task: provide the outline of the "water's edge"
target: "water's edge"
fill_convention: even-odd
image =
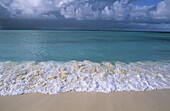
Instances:
[[[35,93],[54,94],[64,92],[78,91],[79,92],[92,92],[90,91],[98,92],[102,92],[106,93],[120,91],[140,91],[160,89],[170,89],[170,62],[164,62],[160,61],[154,62],[149,61],[143,62],[132,62],[127,64],[122,62],[117,62],[113,64],[109,62],[96,63],[89,61],[81,61],[59,62],[52,61],[35,63],[36,62],[13,62],[10,61],[6,62],[0,62],[0,95],[17,95],[27,93]]]

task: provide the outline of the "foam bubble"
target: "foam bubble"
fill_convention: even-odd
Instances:
[[[36,64],[35,62],[13,62],[7,61],[9,62],[0,62],[0,95],[15,95],[27,93],[36,93],[38,92],[48,94],[54,94],[63,92],[78,91],[84,91],[88,92],[92,91],[99,92],[103,92],[107,93],[115,91],[132,91],[130,90],[140,91],[170,88],[170,62],[136,62],[127,64],[121,62],[117,62],[113,64],[109,62],[97,63],[86,61],[78,62],[80,61],[73,61],[62,63],[52,61],[46,62],[40,62]]]

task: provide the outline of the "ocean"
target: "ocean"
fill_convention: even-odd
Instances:
[[[17,62],[24,61],[34,61],[38,62],[47,61],[70,61],[75,60],[79,61],[88,60],[95,62],[102,62],[104,61],[115,62],[119,61],[129,63],[127,62],[146,61],[165,61],[170,60],[170,33],[145,32],[124,32],[102,31],[10,31],[0,31],[0,61],[13,61]]]
[[[170,33],[156,32],[134,32],[112,31],[65,31],[31,30],[1,30],[0,33],[0,95],[16,95],[26,93],[34,93],[39,92],[47,94],[55,94],[57,93],[74,91],[89,92],[93,91],[98,92],[105,92],[105,93],[117,91],[132,91],[130,90],[140,91],[170,88]]]

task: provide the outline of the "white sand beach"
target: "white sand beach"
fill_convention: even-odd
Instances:
[[[142,91],[143,92],[130,91],[132,92],[121,92],[103,93],[89,92],[91,93],[83,92],[76,92],[62,93],[53,95],[37,94],[28,94],[13,96],[0,96],[0,111],[58,111],[109,111],[170,111],[170,90],[168,89],[166,90]]]

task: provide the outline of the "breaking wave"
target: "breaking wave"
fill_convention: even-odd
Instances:
[[[132,91],[130,90],[141,91],[159,89],[163,89],[170,88],[170,62],[136,62],[125,64],[127,63],[117,62],[115,64],[109,63],[111,62],[96,63],[88,61],[83,61],[57,62],[53,61],[36,63],[34,62],[13,62],[7,61],[9,62],[0,62],[0,95],[17,95],[27,93],[36,93],[38,92],[48,94],[54,94],[64,92],[78,91],[85,92],[83,91],[89,92],[93,91],[98,92],[103,92],[107,93],[117,91]]]

